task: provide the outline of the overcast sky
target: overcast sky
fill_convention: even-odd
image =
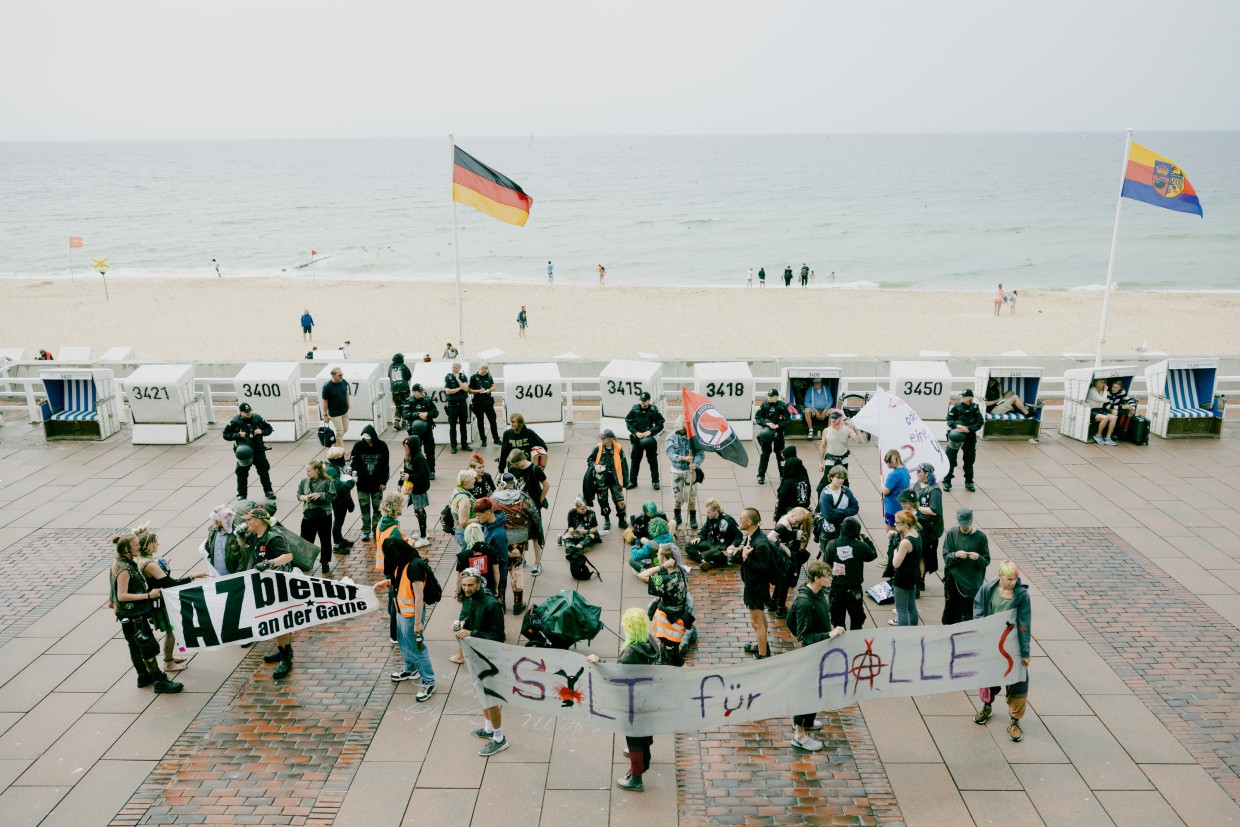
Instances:
[[[417,136],[455,132],[461,135],[1014,131],[1220,130],[1240,128],[1239,4],[1238,0],[971,2],[833,2],[677,2],[492,2],[398,0],[8,0],[0,5],[0,140]]]

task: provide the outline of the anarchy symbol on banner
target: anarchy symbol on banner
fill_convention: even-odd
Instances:
[[[873,639],[866,639],[866,652],[856,655],[853,659],[850,671],[854,678],[853,694],[855,695],[857,686],[862,680],[867,680],[872,690],[874,686],[874,680],[881,675],[883,667],[888,665],[883,663],[880,656],[872,652]]]
[[[106,279],[106,272],[110,265],[108,263],[108,256],[101,259],[91,259],[97,272],[101,275],[105,289],[105,300],[110,300],[110,296],[108,294]]]

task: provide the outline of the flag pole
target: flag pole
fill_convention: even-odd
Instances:
[[[1128,127],[1127,131],[1120,180],[1120,194],[1117,198],[1117,207],[1107,271],[1107,275],[1100,327],[1095,357],[1095,368],[1100,367],[1102,359],[1102,351],[1105,340],[1109,309],[1109,305],[1113,286],[1113,271],[1117,247],[1119,222],[1123,199],[1122,193],[1132,141],[1133,129]]]
[[[462,349],[464,344],[463,335],[463,314],[460,259],[459,254],[459,237],[458,230],[456,201],[453,197],[452,202],[453,230],[453,240],[455,265],[456,298],[458,321],[458,346]],[[451,157],[451,170],[455,170],[455,148],[454,137],[450,132],[449,136]]]

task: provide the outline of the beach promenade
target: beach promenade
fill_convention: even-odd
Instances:
[[[202,569],[197,551],[212,508],[234,497],[233,459],[217,425],[191,446],[132,446],[128,427],[106,442],[47,442],[38,428],[12,421],[0,430],[0,574],[9,586],[0,598],[0,825],[266,824],[409,825],[776,825],[783,824],[1240,825],[1240,428],[1228,422],[1222,439],[1104,447],[1067,440],[1048,422],[1041,443],[980,443],[976,491],[944,494],[945,513],[968,504],[991,541],[992,560],[1015,559],[1033,593],[1033,660],[1024,741],[1009,742],[1002,702],[988,726],[975,726],[976,692],[873,701],[822,715],[824,751],[810,755],[790,747],[791,722],[775,720],[689,735],[657,737],[645,794],[628,793],[613,786],[626,767],[622,739],[509,709],[504,722],[511,749],[485,760],[470,732],[482,719],[466,671],[448,662],[456,603],[438,605],[426,632],[440,687],[429,703],[417,704],[411,684],[389,681],[399,662],[382,613],[298,634],[294,675],[278,686],[261,660],[272,644],[197,654],[180,675],[186,691],[166,697],[136,688],[124,641],[107,603],[111,534],[149,520],[176,574]],[[701,638],[689,665],[741,662],[750,635],[736,571],[693,572]],[[579,586],[613,630],[623,607],[647,604],[645,587],[629,572],[618,531],[589,554],[604,577]],[[551,445],[549,531],[563,530],[597,426],[579,420],[563,445]],[[759,508],[768,527],[776,490],[755,484],[756,452],[748,470],[708,457],[703,491],[736,515],[743,505]],[[283,521],[296,529],[295,488],[306,462],[326,452],[310,436],[269,452]],[[875,446],[852,453],[853,484],[869,531],[882,533]],[[526,576],[527,598],[536,602],[572,584],[561,550],[551,544],[540,578]],[[467,456],[441,448],[431,506],[437,512]],[[333,574],[373,583],[373,548],[359,543],[351,557],[336,557]],[[427,556],[448,584],[452,541],[433,526]],[[919,606],[924,622],[938,623],[943,585],[933,576]],[[645,476],[630,503],[653,499],[671,509],[671,486],[653,493]],[[614,657],[618,639],[606,630],[585,650]],[[891,611],[867,601],[871,625],[886,627]],[[793,646],[782,622],[774,621],[777,652]],[[518,619],[508,615],[509,642],[517,642]],[[797,442],[813,473],[811,442]],[[384,438],[396,455],[400,435],[389,431]],[[866,584],[878,581],[880,568],[869,565]],[[497,449],[483,450],[493,474]]]

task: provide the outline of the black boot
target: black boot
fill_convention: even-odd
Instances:
[[[275,651],[263,657],[265,663],[278,663],[283,661],[287,655],[287,659],[291,661],[293,657],[293,653],[291,644],[278,647]]]
[[[280,680],[285,678],[293,671],[293,657],[291,645],[283,648],[284,656],[277,667],[272,676],[274,680]]]
[[[623,510],[618,510],[618,525],[620,529],[624,529],[628,527],[628,523],[626,517],[626,512]]]
[[[677,527],[680,527],[683,521],[682,518],[682,509],[678,507],[674,509],[674,521]]]
[[[424,540],[427,536],[427,523],[428,519],[425,511],[416,513],[419,530],[419,537]]]
[[[181,692],[184,688],[183,684],[170,680],[161,672],[155,674],[157,675],[153,687],[155,694],[175,694]]]
[[[696,510],[690,508],[689,513],[689,525],[691,529],[696,530],[699,528]]]
[[[513,615],[520,615],[523,613],[525,605],[523,599],[523,590],[515,589],[513,591]]]

